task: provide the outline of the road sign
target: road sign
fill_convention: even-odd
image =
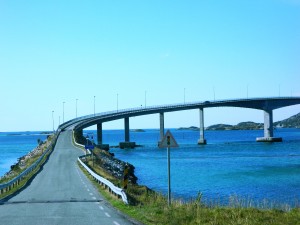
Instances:
[[[159,146],[161,148],[167,148],[167,156],[168,174],[168,206],[170,206],[171,202],[171,182],[170,159],[170,148],[173,147],[171,148],[179,147],[175,139],[169,130],[168,130],[165,135],[162,141]]]
[[[160,148],[165,148],[170,147],[174,148],[175,147],[179,147],[179,146],[176,141],[174,137],[169,130],[168,130],[165,135],[162,141],[159,145]]]
[[[94,145],[85,145],[85,149],[93,150],[94,149]]]

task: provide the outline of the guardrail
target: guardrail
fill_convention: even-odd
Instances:
[[[0,194],[3,194],[10,191],[10,190],[19,185],[22,180],[29,174],[36,169],[39,164],[43,159],[45,155],[52,151],[54,147],[57,140],[58,135],[55,135],[51,143],[47,148],[45,152],[41,155],[39,159],[33,163],[33,164],[20,174],[19,175],[8,182],[3,184],[0,184]]]
[[[79,163],[83,166],[90,175],[99,183],[105,186],[105,188],[108,188],[110,192],[115,194],[119,196],[121,196],[122,199],[125,204],[128,204],[127,196],[123,189],[117,187],[112,183],[104,178],[100,176],[94,172],[84,163],[83,163],[81,159],[91,155],[83,155],[78,158]]]
[[[105,186],[105,188],[108,188],[110,192],[116,195],[121,196],[122,199],[125,204],[128,204],[127,196],[124,190],[118,187],[117,187],[112,183],[94,172],[83,162],[82,161],[81,159],[91,155],[92,154],[87,154],[89,155],[85,155],[78,157],[78,161],[93,178],[101,184]],[[85,147],[85,146],[78,143],[76,141],[74,137],[74,131],[73,134],[73,140],[75,144],[76,145],[81,147]]]

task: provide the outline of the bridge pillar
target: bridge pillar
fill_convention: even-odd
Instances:
[[[101,145],[103,140],[102,138],[103,138],[102,123],[98,123],[97,126],[97,135],[98,145]]]
[[[164,113],[159,113],[160,125],[160,138],[158,142],[158,146],[162,141],[163,139],[165,134],[164,127]]]
[[[264,112],[264,137],[267,138],[273,137],[273,111],[271,110],[267,110],[265,111]]]
[[[124,120],[125,132],[125,142],[130,142],[130,137],[129,122],[129,118],[125,118]]]
[[[257,138],[256,141],[261,142],[281,142],[282,140],[282,138],[278,137],[280,138],[273,137],[273,110],[269,109],[265,109],[267,110],[264,110],[264,137]]]
[[[132,148],[136,147],[136,143],[134,142],[130,142],[130,136],[129,121],[129,117],[125,118],[124,119],[125,135],[125,142],[120,142],[119,145],[121,149],[128,148]]]
[[[108,151],[109,149],[109,144],[103,144],[103,134],[102,123],[98,123],[97,126],[97,137],[98,143],[97,147],[103,150],[104,150]]]
[[[200,145],[205,144],[207,143],[204,137],[204,113],[203,108],[201,108],[199,109],[200,119],[200,139],[198,140],[198,144]]]

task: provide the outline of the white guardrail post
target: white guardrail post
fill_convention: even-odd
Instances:
[[[125,204],[128,204],[127,196],[125,192],[122,188],[117,187],[112,183],[106,179],[100,176],[94,172],[83,162],[82,162],[81,158],[83,158],[87,156],[85,155],[78,157],[78,161],[92,177],[99,182],[104,185],[108,187],[111,191],[117,195],[121,196],[122,199]],[[73,138],[75,145],[82,147],[86,147],[85,146],[77,143],[73,134]],[[74,135],[74,130],[73,133]]]

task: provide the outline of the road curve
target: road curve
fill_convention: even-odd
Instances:
[[[103,201],[103,197],[98,193],[90,182],[81,171],[77,164],[77,158],[84,153],[73,145],[71,139],[71,131],[69,130],[61,133],[59,137],[55,148],[48,161],[45,165],[43,169],[35,178],[29,186],[17,195],[6,202],[0,205],[0,224],[21,225],[52,225],[56,224],[63,225],[81,225],[85,224],[92,225],[100,224],[109,225],[133,224]]]

